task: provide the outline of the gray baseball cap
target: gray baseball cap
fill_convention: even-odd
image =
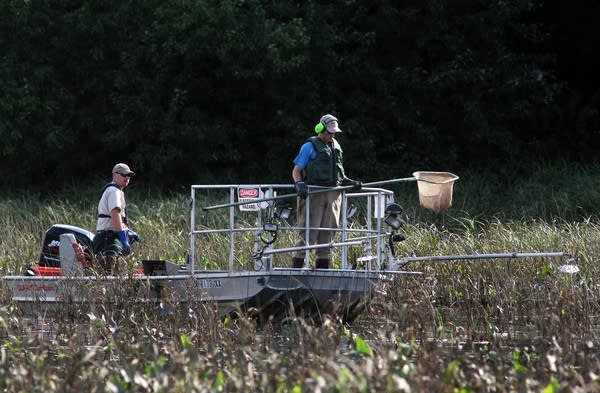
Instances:
[[[128,165],[123,163],[117,163],[113,168],[112,173],[118,173],[122,175],[130,175],[134,176],[135,175],[134,171],[132,171]]]
[[[342,131],[339,127],[337,118],[330,114],[325,114],[327,115],[322,116],[320,120],[320,121],[326,128],[329,133],[335,133],[342,132]]]

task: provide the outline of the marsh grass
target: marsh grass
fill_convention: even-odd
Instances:
[[[401,277],[386,284],[363,315],[349,327],[330,315],[318,326],[297,318],[284,325],[261,325],[246,317],[219,319],[213,304],[193,301],[201,297],[190,292],[191,301],[183,307],[172,298],[157,306],[141,305],[129,298],[127,284],[108,292],[92,285],[88,291],[93,301],[83,305],[74,302],[54,316],[41,314],[29,319],[16,309],[4,287],[0,287],[0,337],[0,389],[7,391],[98,391],[357,392],[383,391],[492,392],[536,392],[599,391],[600,362],[598,312],[600,308],[599,268],[598,167],[574,168],[562,164],[551,168],[538,168],[508,181],[464,174],[456,185],[454,207],[437,217],[417,208],[416,193],[398,192],[398,200],[406,209],[405,241],[397,245],[397,255],[439,255],[495,252],[560,251],[570,252],[581,272],[570,276],[556,270],[565,260],[543,258],[410,264],[423,275]],[[0,222],[8,234],[0,238],[0,267],[4,273],[17,273],[37,260],[42,232],[55,222],[94,228],[96,194],[83,192],[60,198],[33,196],[8,196],[0,199]],[[142,242],[133,246],[137,258],[183,260],[187,246],[189,229],[188,196],[154,197],[133,188],[128,194],[133,225],[142,235]],[[227,240],[217,237],[204,240],[201,246],[207,262],[217,264]],[[296,238],[290,232],[277,241],[294,244]],[[249,264],[247,256],[235,259],[240,268]],[[253,238],[241,238],[251,246]],[[223,220],[217,212],[211,219]]]

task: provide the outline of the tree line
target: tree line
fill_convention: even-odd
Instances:
[[[414,170],[459,170],[467,168],[510,174],[527,169],[533,162],[556,159],[582,161],[595,159],[598,146],[600,93],[596,71],[599,6],[590,1],[560,5],[545,1],[415,0],[396,2],[381,0],[332,1],[198,0],[7,0],[0,3],[0,158],[0,173],[6,185],[27,188],[59,187],[83,176],[109,172],[114,162],[127,162],[146,180],[160,187],[205,182],[290,182],[291,162],[323,113],[337,115],[344,133],[340,136],[349,175],[366,181],[408,175]],[[586,68],[579,67],[579,56],[586,59]]]

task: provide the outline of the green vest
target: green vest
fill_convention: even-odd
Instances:
[[[305,169],[305,179],[308,184],[327,186],[336,186],[340,185],[345,176],[343,165],[343,152],[341,147],[335,139],[333,141],[333,149],[323,142],[316,135],[307,140],[311,142],[316,153],[316,158],[309,161]]]

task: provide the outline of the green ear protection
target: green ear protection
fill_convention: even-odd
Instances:
[[[322,133],[325,128],[325,127],[320,121],[315,127],[314,129],[317,134],[318,134]]]

